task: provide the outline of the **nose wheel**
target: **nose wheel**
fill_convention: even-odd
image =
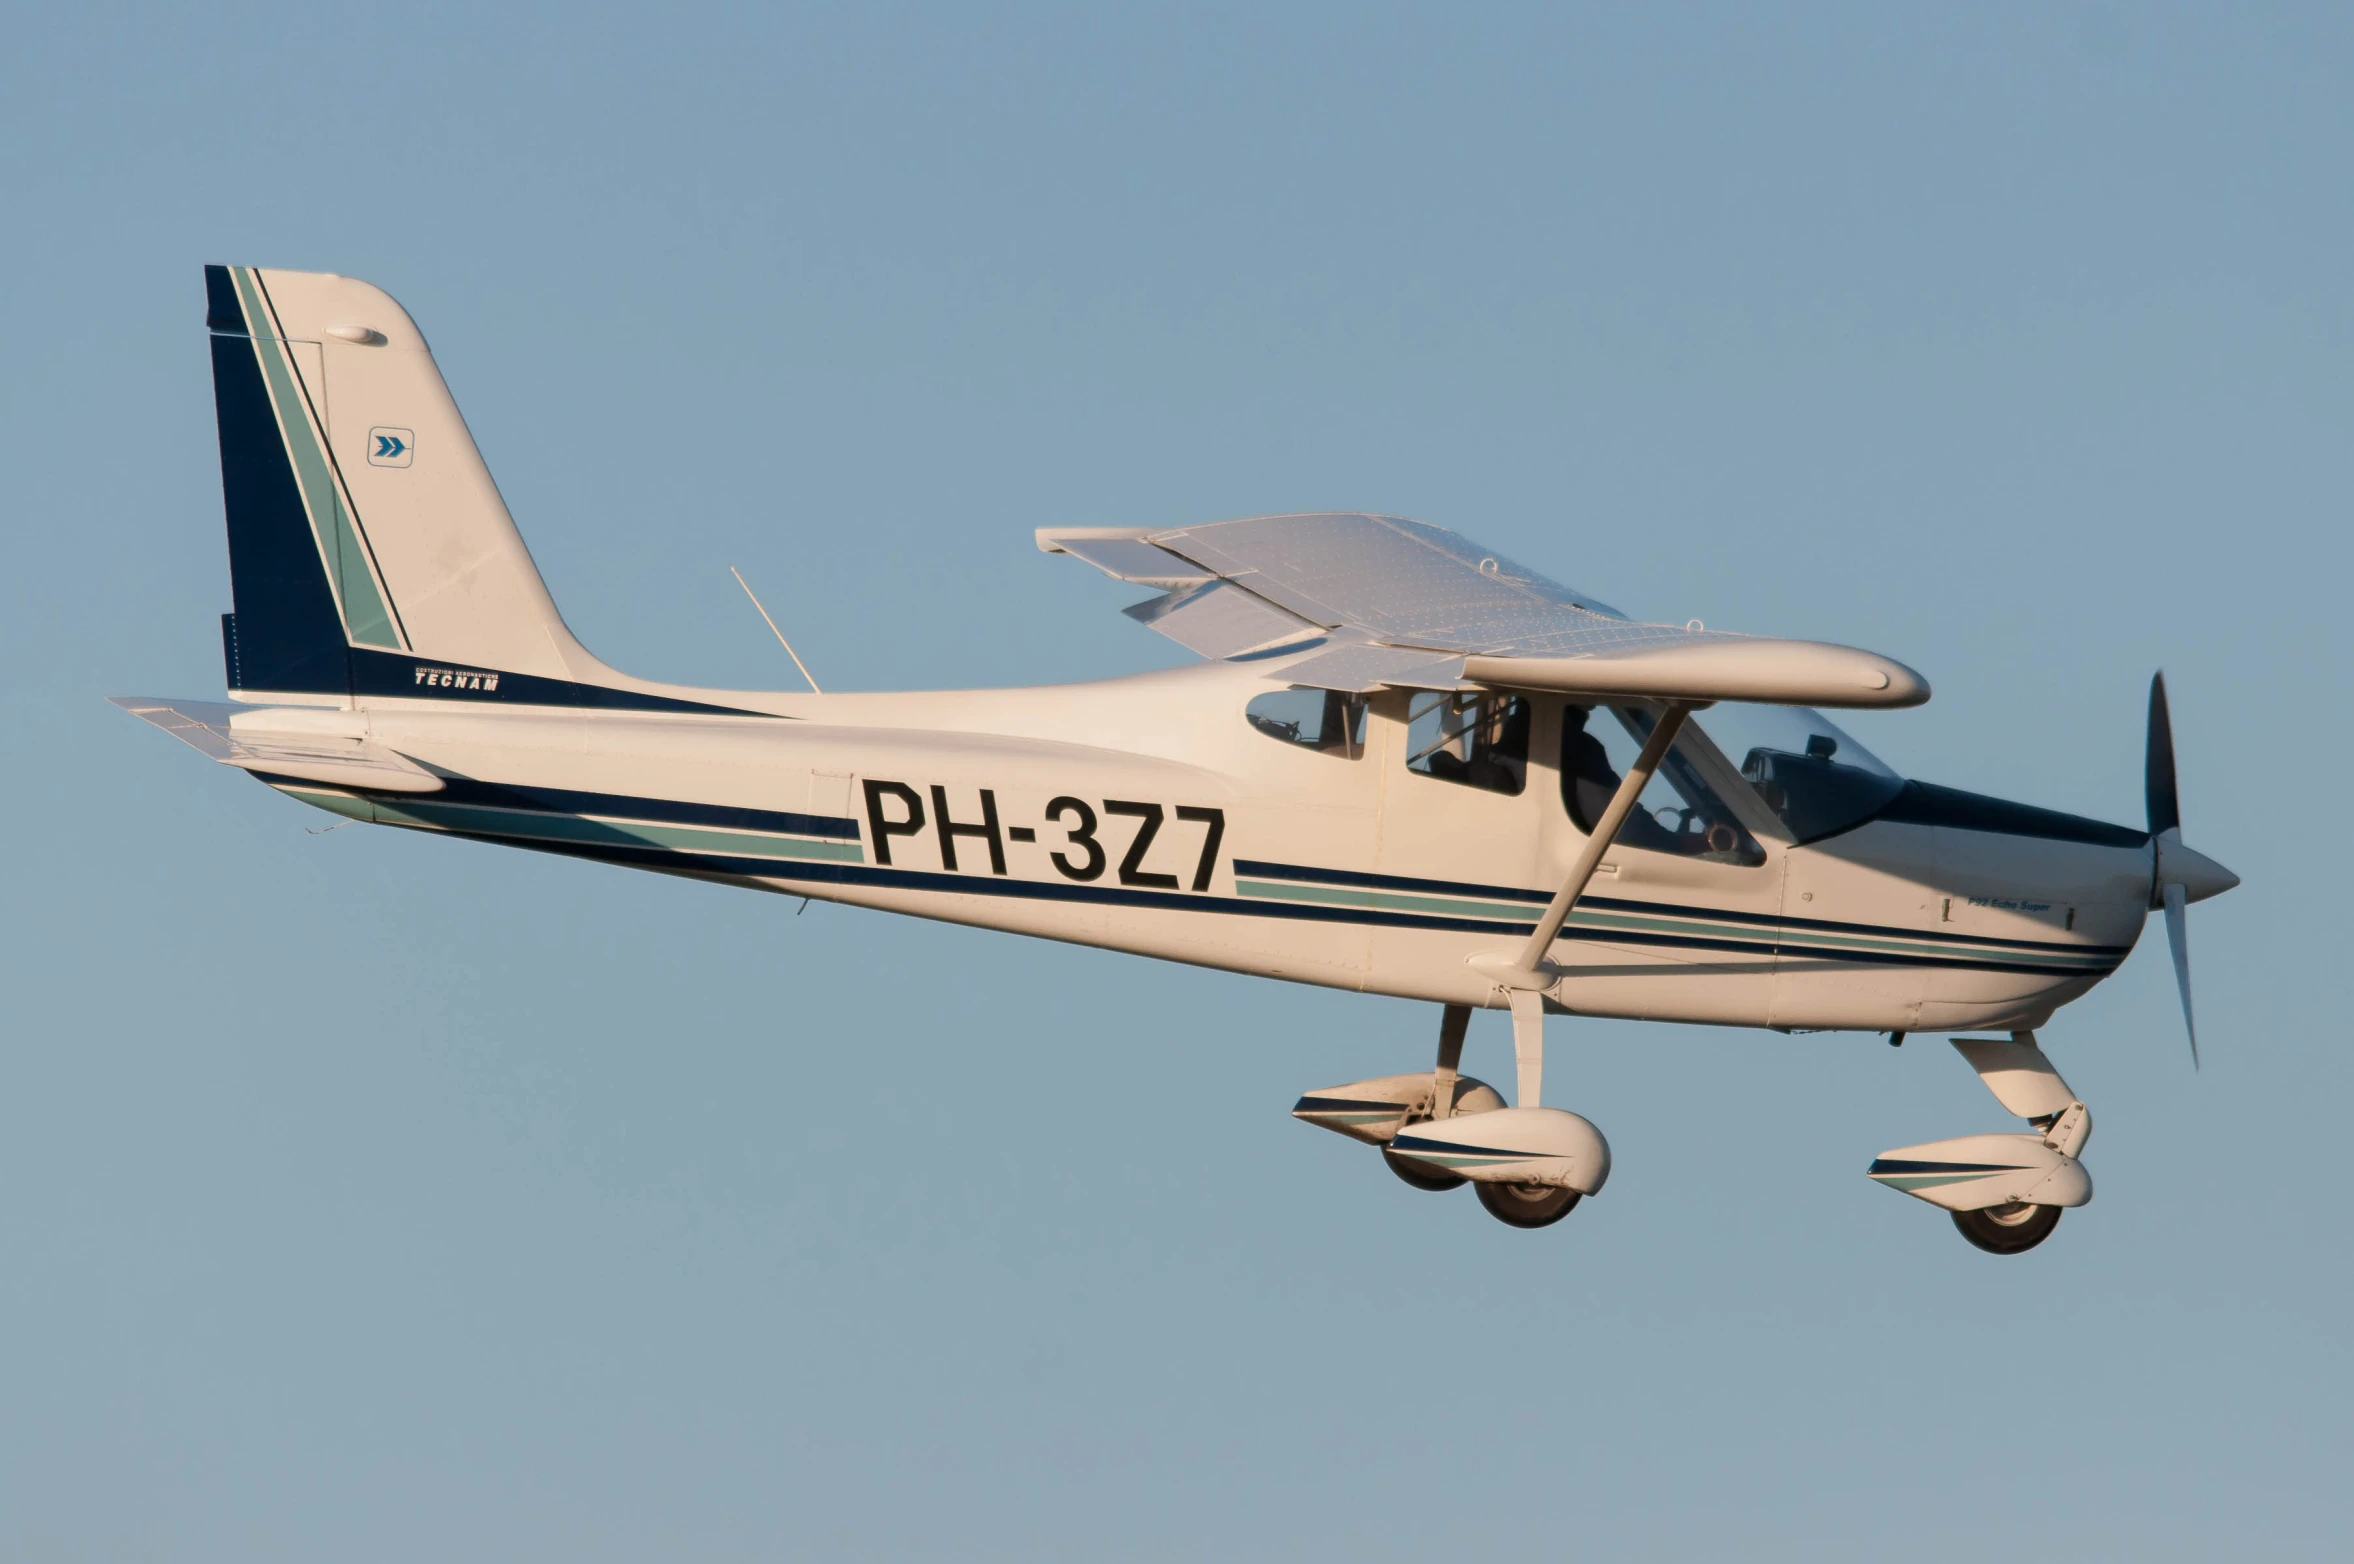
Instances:
[[[1996,1254],[2019,1254],[2040,1245],[2057,1227],[2063,1207],[2012,1202],[2001,1205],[1951,1214],[1955,1227],[1968,1242],[1984,1251]]]
[[[2080,1159],[2093,1128],[2090,1112],[2044,1055],[2032,1030],[2017,1030],[2007,1038],[1953,1037],[1952,1044],[2003,1108],[2028,1122],[2030,1132],[1969,1135],[1884,1152],[1866,1171],[1875,1182],[1946,1210],[1963,1239],[1982,1252],[2001,1255],[2024,1253],[2043,1243],[2056,1229],[2063,1209],[2088,1203],[2093,1193],[2092,1178]]]

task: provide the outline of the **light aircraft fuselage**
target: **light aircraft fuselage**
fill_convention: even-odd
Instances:
[[[2035,1131],[1902,1148],[1872,1163],[1873,1178],[1946,1209],[1979,1247],[2017,1253],[2092,1192],[2080,1158],[2091,1123],[2033,1034],[2127,958],[2151,909],[2164,910],[2188,1021],[2186,906],[2237,881],[2182,843],[2163,685],[2153,685],[2144,831],[1902,779],[1817,709],[1920,705],[1929,685],[1905,664],[1850,647],[1640,622],[1448,530],[1396,517],[1329,511],[1190,526],[1042,529],[1037,546],[1158,594],[1126,611],[1205,660],[1169,671],[1045,688],[884,693],[735,692],[658,684],[603,665],[564,626],[414,322],[380,289],[333,275],[207,267],[205,281],[235,610],[222,621],[228,703],[120,698],[117,703],[297,800],[354,819],[1443,1006],[1437,1067],[1309,1093],[1294,1114],[1372,1145],[1417,1188],[1474,1184],[1489,1210],[1514,1226],[1547,1226],[1608,1178],[1609,1148],[1589,1121],[1541,1102],[1544,1016],[1565,1013],[1799,1030],[2008,1032],[1956,1043],[1993,1093]],[[1457,1070],[1467,1016],[1480,1007],[1511,1013],[1519,1103]]]
[[[1409,691],[1373,697],[1354,757],[1272,739],[1244,714],[1281,666],[1215,664],[1036,690],[762,696],[763,716],[471,709],[456,698],[374,701],[342,725],[445,775],[442,792],[385,796],[287,778],[273,784],[303,801],[350,816],[1261,975],[1439,1003],[1490,1004],[1494,985],[1470,958],[1524,938],[1584,839],[1562,801],[1557,756],[1563,699],[1535,699],[1526,776],[1517,794],[1483,790],[1408,769]],[[1573,974],[1556,1002],[1577,1013],[1776,1028],[1896,1031],[2034,1026],[2123,961],[2146,919],[2154,863],[2144,833],[2016,810],[2034,836],[1953,823],[1874,818],[1825,840],[1792,844],[1714,750],[1684,741],[1726,772],[1716,796],[1740,811],[1763,861],[1731,864],[1627,847],[1612,850],[1554,957]]]

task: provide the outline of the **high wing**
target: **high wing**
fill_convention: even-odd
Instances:
[[[1833,707],[1901,707],[1924,703],[1931,691],[1919,673],[1891,659],[1845,646],[1639,622],[1449,530],[1389,515],[1330,512],[1256,517],[1177,529],[1039,529],[1040,549],[1077,556],[1117,579],[1160,588],[1164,594],[1125,611],[1205,658],[1269,657],[1318,649],[1318,655],[1282,667],[1279,677],[1292,684],[1357,693],[1387,686],[1428,689],[1506,687],[1636,699],[1754,702]]]

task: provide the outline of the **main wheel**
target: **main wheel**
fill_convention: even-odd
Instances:
[[[1581,1197],[1577,1191],[1557,1186],[1538,1184],[1511,1184],[1482,1181],[1475,1185],[1478,1199],[1490,1214],[1506,1224],[1525,1229],[1543,1228],[1561,1220],[1578,1204]]]
[[[1434,1165],[1403,1157],[1384,1147],[1381,1154],[1386,1164],[1397,1177],[1416,1189],[1432,1192],[1445,1192],[1459,1187],[1467,1181],[1463,1176],[1441,1169]]]
[[[2011,1202],[2005,1205],[1952,1213],[1954,1224],[1966,1240],[1983,1251],[1996,1254],[2016,1254],[2035,1248],[2055,1230],[2062,1212],[2062,1207]]]

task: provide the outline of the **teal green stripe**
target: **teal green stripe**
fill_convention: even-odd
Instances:
[[[330,792],[315,792],[282,786],[281,790],[306,803],[360,822],[373,823],[377,818],[376,807],[367,800],[346,794]]]
[[[1858,951],[1971,958],[2000,955],[2006,959],[2044,962],[2065,967],[2100,966],[2105,958],[2062,950],[1957,945],[1928,936],[1897,936],[1885,938],[1824,933],[1784,927],[1777,931],[1783,945],[1802,945],[1831,954]],[[1597,913],[1590,916],[1572,914],[1571,924],[1582,927],[1616,928],[1642,932],[1705,933],[1712,937],[1755,940],[1774,937],[1749,927],[1628,914]]]
[[[611,846],[654,847],[675,851],[810,861],[864,861],[861,844],[775,836],[668,824],[616,821],[470,805],[445,804],[414,798],[395,803],[289,789],[305,801],[341,814],[378,823],[460,831],[526,840],[547,840]]]
[[[1991,955],[2073,966],[2100,966],[2108,961],[2103,955],[2045,948],[2027,947],[1957,945],[1937,940],[1934,936],[1922,936],[1917,940],[1902,938],[1882,939],[1814,933],[1810,931],[1785,929],[1782,935],[1784,942],[1836,950],[1872,950],[1911,954],[1925,951],[1954,956],[1984,956]]]
[[[330,466],[312,428],[290,364],[263,305],[249,268],[231,269],[252,334],[252,343],[267,378],[315,534],[326,540],[321,552],[328,558],[349,634],[354,643],[397,650],[402,646],[372,574],[364,547],[344,506]]]
[[[1385,910],[1506,919],[1532,924],[1540,909],[1486,901],[1448,899],[1433,896],[1237,879],[1237,893],[1246,897]]]
[[[1957,945],[1931,936],[1872,937],[1711,922],[1698,919],[1581,909],[1572,913],[1567,926],[1591,932],[1621,931],[1704,937],[1758,945],[1800,945],[1832,957],[1842,952],[1869,952],[1971,959],[1998,953],[2006,959],[2045,963],[2062,970],[2094,970],[2108,965],[2105,955],[2061,950]],[[1237,879],[1237,892],[1241,896],[1325,905],[1489,919],[1522,924],[1533,923],[1538,908],[1488,900]]]
[[[864,862],[864,850],[858,843],[800,839],[679,825],[606,820],[411,799],[401,804],[373,803],[341,795],[288,789],[309,803],[357,819],[500,836],[787,859]],[[1315,904],[1528,921],[1532,909],[1494,902],[1238,879],[1235,886],[1240,896]],[[1573,915],[1572,923],[1582,928],[1698,935],[1763,943],[1774,936],[1751,927],[1640,915],[1599,912]],[[1846,942],[1845,948],[1968,958],[1987,954],[1987,948],[1860,938]],[[1823,945],[1821,935],[1808,937],[1827,956],[1836,956],[1840,949]],[[2071,961],[2069,953],[2052,953],[2056,964]],[[1883,1180],[1901,1188],[1930,1187]]]

